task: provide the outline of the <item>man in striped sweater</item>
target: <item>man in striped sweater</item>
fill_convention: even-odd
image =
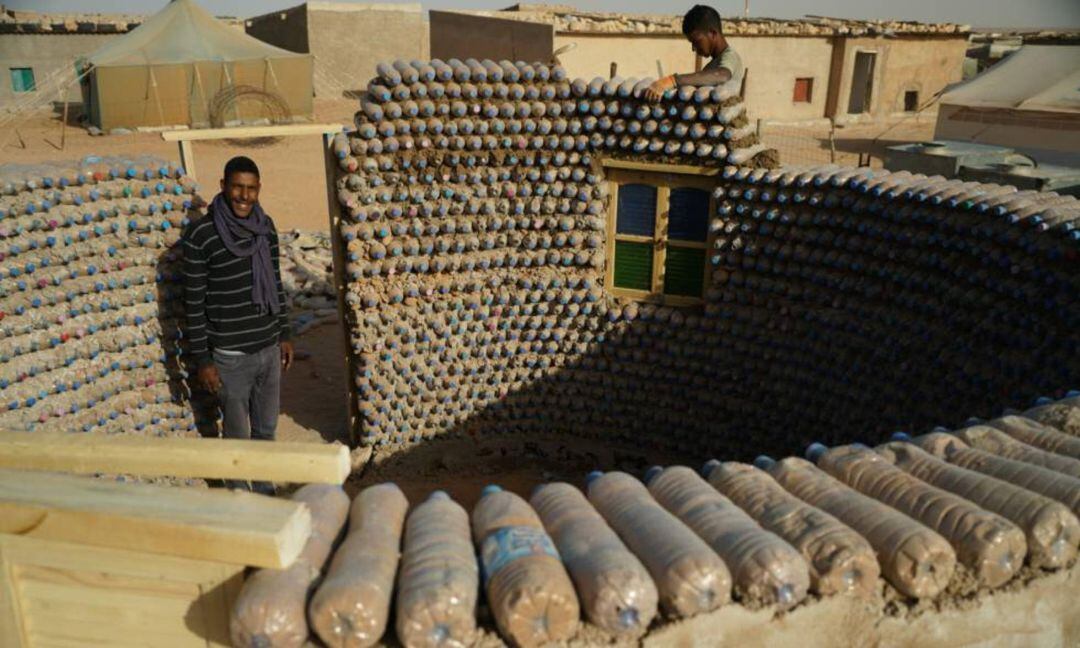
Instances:
[[[183,238],[185,291],[188,350],[198,368],[197,383],[206,390],[218,394],[223,414],[223,434],[228,438],[274,440],[279,409],[281,373],[292,365],[293,355],[286,304],[280,277],[278,237],[272,221],[257,202],[261,186],[258,166],[250,159],[239,155],[226,164],[220,192],[209,205],[206,216],[190,225]],[[272,494],[274,485],[256,481],[254,490]],[[247,489],[248,483],[229,480],[226,486]]]

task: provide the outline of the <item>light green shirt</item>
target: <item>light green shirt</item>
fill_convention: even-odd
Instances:
[[[727,46],[720,55],[712,58],[703,70],[713,70],[721,68],[727,68],[731,73],[731,78],[730,83],[742,84],[741,83],[744,72],[744,67],[740,57],[731,46]]]

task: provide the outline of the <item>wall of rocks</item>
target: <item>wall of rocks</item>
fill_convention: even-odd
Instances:
[[[562,434],[669,451],[705,451],[731,456],[788,451],[811,440],[838,441],[899,428],[919,430],[1078,385],[1077,345],[1080,308],[1075,304],[1078,203],[1052,194],[1021,194],[1012,188],[847,168],[782,169],[756,140],[739,99],[726,88],[681,89],[656,105],[638,98],[649,80],[570,80],[555,66],[469,61],[381,64],[356,117],[356,131],[334,140],[342,171],[337,179],[349,328],[363,444],[398,448],[437,436]],[[702,307],[676,309],[615,299],[604,290],[606,212],[609,197],[602,160],[609,158],[722,167],[714,192],[712,280]]]

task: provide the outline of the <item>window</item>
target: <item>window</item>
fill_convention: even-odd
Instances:
[[[795,81],[793,96],[793,102],[798,103],[812,103],[813,78],[796,78]]]
[[[608,260],[606,282],[608,291],[618,296],[671,305],[691,305],[700,303],[709,279],[708,265],[709,219],[714,207],[711,193],[716,184],[716,169],[635,163],[618,161],[606,161],[607,177],[611,192],[608,217]]]
[[[904,112],[915,112],[918,108],[918,91],[911,90],[904,93]]]
[[[18,93],[30,92],[36,89],[34,76],[32,68],[10,68],[11,82],[13,92]]]

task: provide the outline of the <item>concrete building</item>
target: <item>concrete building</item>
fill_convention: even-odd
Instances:
[[[803,121],[833,117],[839,123],[873,121],[915,110],[925,105],[946,86],[961,79],[969,27],[960,25],[889,21],[862,21],[809,17],[799,20],[740,18],[725,19],[724,32],[748,69],[745,92],[758,117],[774,121]],[[582,12],[564,5],[516,5],[502,11],[430,11],[431,55],[436,58],[465,57],[504,59],[546,60],[562,47],[573,46],[558,57],[572,77],[609,76],[613,63],[620,77],[656,76],[658,65],[666,73],[694,70],[695,57],[681,32],[681,15],[646,15]]]
[[[13,10],[0,5],[0,81],[0,107],[10,107],[36,95],[38,105],[44,105],[50,101],[60,101],[58,87],[51,80],[75,75],[75,61],[93,53],[110,41],[138,27],[148,17],[143,15],[113,14],[56,14]],[[233,28],[242,29],[242,22],[232,18],[218,19]],[[78,87],[72,87],[68,100],[73,103],[81,101]]]
[[[315,92],[318,97],[336,97],[365,88],[368,81],[375,73],[375,66],[379,62],[401,58],[408,60],[429,58],[427,23],[420,4],[358,4],[338,2],[309,2],[292,8],[250,18],[245,23],[248,34],[273,45],[296,52],[313,54],[315,58]]]

